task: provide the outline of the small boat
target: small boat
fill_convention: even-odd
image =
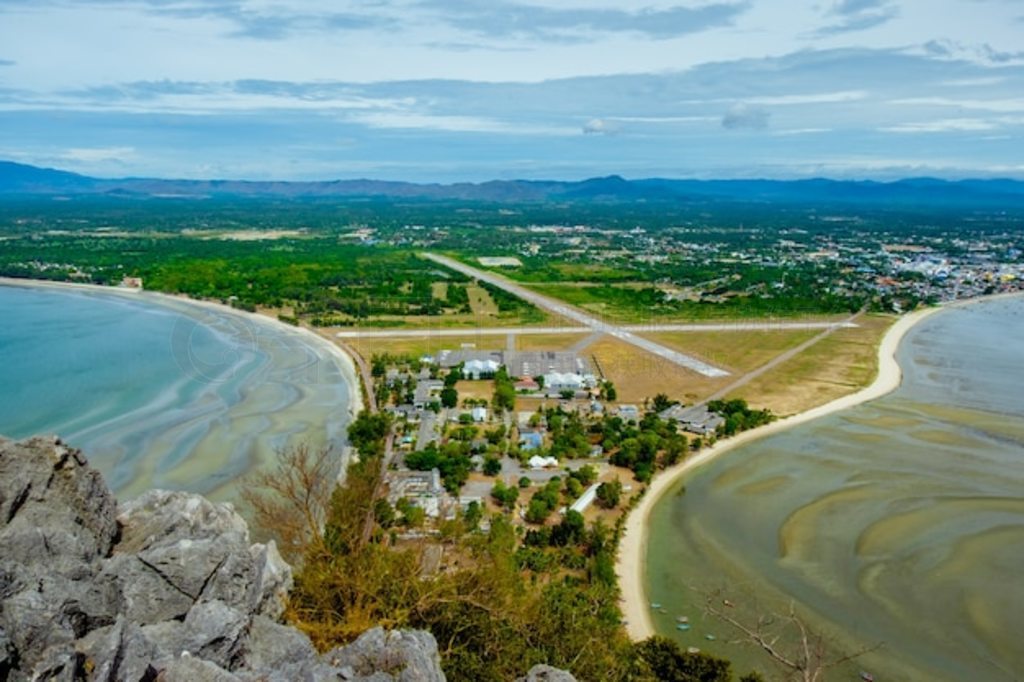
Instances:
[[[663,608],[659,608],[658,611],[663,614],[668,614],[667,609]]]
[[[692,647],[692,646],[687,648],[687,653],[692,654],[698,654],[702,651],[697,647]]]
[[[871,673],[864,671],[860,671],[860,678],[866,682],[874,682],[875,678]]]
[[[691,626],[687,623],[678,623],[676,626],[677,630],[683,631],[687,631],[690,630]]]
[[[705,634],[705,639],[709,641],[715,641],[716,637],[712,634]]]
[[[663,607],[660,603],[652,602],[650,606],[651,606],[652,609],[659,609]]]
[[[723,605],[731,608],[735,606],[735,604],[729,600],[728,599],[724,599],[723,601]]]
[[[685,616],[681,615],[676,618],[677,623],[689,623],[689,619],[688,616]]]

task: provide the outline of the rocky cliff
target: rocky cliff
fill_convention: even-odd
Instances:
[[[229,505],[214,504],[197,495],[154,490],[119,506],[98,472],[89,467],[83,455],[54,438],[33,438],[19,443],[0,438],[0,682],[28,680],[157,680],[199,682],[326,680],[443,681],[436,641],[428,632],[369,630],[352,644],[318,656],[304,634],[278,622],[293,575],[272,544],[250,544],[247,526]]]

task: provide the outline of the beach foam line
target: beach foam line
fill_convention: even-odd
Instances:
[[[890,327],[880,343],[878,353],[878,373],[872,384],[856,392],[803,412],[790,416],[719,442],[656,476],[638,505],[629,512],[620,541],[616,562],[616,570],[621,593],[621,607],[626,624],[627,634],[635,641],[640,641],[656,634],[646,590],[646,560],[649,538],[649,515],[658,501],[682,476],[695,470],[730,450],[824,416],[882,397],[898,388],[902,380],[902,371],[895,357],[903,337],[918,323],[943,308],[926,308],[903,316]]]

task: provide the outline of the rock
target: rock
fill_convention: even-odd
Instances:
[[[226,669],[233,669],[240,661],[245,647],[251,615],[241,612],[219,601],[196,604],[188,613],[184,621],[170,621],[142,627],[142,635],[154,645],[159,658],[173,658],[187,652],[195,657],[210,661]]]
[[[88,577],[92,572],[90,566],[99,557],[107,556],[119,535],[115,516],[116,502],[98,472],[89,467],[80,451],[65,447],[56,437],[37,437],[21,442],[0,439],[0,530],[0,546],[4,547],[3,560],[25,566],[43,566],[48,573],[59,573],[73,579]]]
[[[440,668],[440,660],[436,640],[427,632],[406,630],[386,632],[383,628],[377,627],[364,633],[354,642],[344,647],[336,648],[324,656],[326,662],[334,668],[351,668],[358,675],[369,677],[379,671],[392,675],[379,679],[406,682],[443,682],[446,678]]]
[[[293,584],[291,568],[280,555],[275,543],[272,541],[265,545],[255,544],[250,549],[250,555],[254,563],[256,572],[254,580],[251,607],[255,613],[274,619],[280,618],[284,611],[288,594]]]
[[[188,655],[184,655],[166,663],[156,678],[157,682],[241,682],[240,678],[207,661],[195,658]]]
[[[536,665],[529,670],[526,676],[516,681],[519,682],[576,682],[576,678],[570,673],[560,669],[545,665]]]
[[[145,678],[152,662],[159,657],[157,648],[143,633],[139,625],[128,621],[122,616],[114,625],[95,630],[76,642],[76,649],[84,659],[83,666],[92,680],[140,680]]]
[[[293,575],[273,544],[250,544],[247,525],[230,505],[214,504],[199,496],[180,492],[150,491],[120,507],[82,455],[54,438],[36,438],[20,442],[0,440],[0,681],[57,680],[204,682],[275,682],[345,680],[356,682],[443,682],[436,641],[428,632],[371,630],[346,647],[319,657],[306,635],[275,621],[284,611]]]

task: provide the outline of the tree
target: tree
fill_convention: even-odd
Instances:
[[[657,679],[663,682],[731,682],[730,662],[702,652],[694,653],[682,651],[676,643],[664,637],[654,636],[636,645],[638,656],[648,667]]]
[[[526,520],[531,523],[538,524],[544,523],[552,511],[545,501],[535,496],[529,502],[525,516]]]
[[[443,407],[448,408],[455,408],[458,404],[458,392],[453,386],[445,386],[440,393],[440,400]]]
[[[652,408],[654,412],[659,413],[679,403],[677,401],[673,401],[664,393],[659,393],[654,398],[652,402]]]
[[[607,381],[602,385],[602,390],[603,396],[606,401],[613,402],[617,401],[617,391],[615,385],[611,381]]]
[[[386,499],[380,498],[375,501],[374,506],[374,514],[376,522],[380,527],[385,529],[389,528],[394,524],[396,516],[394,509]]]
[[[496,476],[502,471],[502,465],[499,458],[491,456],[489,456],[484,459],[483,466],[483,473],[488,476]]]
[[[825,673],[829,670],[879,648],[881,643],[861,649],[851,654],[838,654],[830,651],[830,644],[823,634],[811,630],[796,612],[795,605],[791,602],[787,614],[761,613],[751,623],[720,608],[718,604],[727,601],[720,598],[720,592],[706,594],[705,612],[728,624],[738,631],[743,638],[755,645],[792,677],[796,677],[804,682],[817,682],[824,679]]]
[[[277,470],[260,472],[250,476],[242,491],[242,497],[251,510],[254,525],[261,533],[274,538],[283,555],[293,562],[311,545],[320,545],[323,540],[321,528],[326,515],[335,483],[330,471],[333,465],[330,448],[311,449],[305,442],[294,447],[277,450]]]
[[[385,412],[374,414],[363,410],[349,426],[348,431],[349,443],[364,457],[371,457],[383,454],[384,440],[390,428],[391,422],[390,415]]]
[[[466,529],[470,531],[475,530],[478,526],[483,516],[483,511],[480,503],[474,500],[470,502],[467,506],[463,517],[463,521]]]
[[[566,481],[565,489],[567,496],[573,499],[577,499],[583,494],[583,486],[577,478],[569,476]]]
[[[571,389],[565,389],[560,391],[559,396],[564,400],[572,400],[575,395],[575,391]]]
[[[492,498],[506,510],[512,510],[514,507],[519,495],[519,488],[507,486],[499,479],[492,488],[491,493]]]
[[[584,486],[590,486],[597,478],[598,472],[592,465],[586,464],[575,471],[570,475],[578,480]]]
[[[601,507],[608,509],[616,508],[620,502],[623,488],[622,484],[617,478],[614,481],[604,482],[599,485],[596,492],[596,500]]]

